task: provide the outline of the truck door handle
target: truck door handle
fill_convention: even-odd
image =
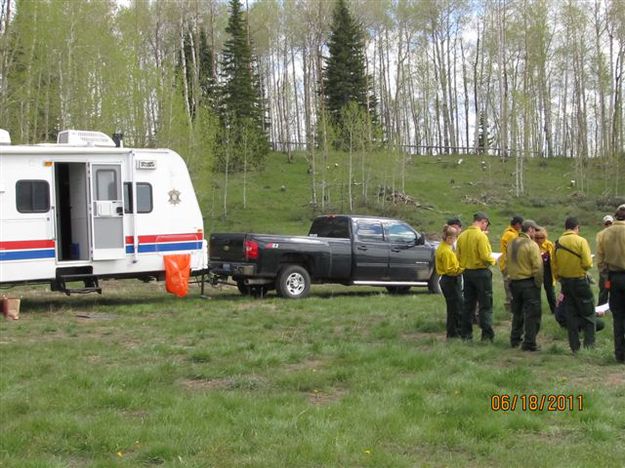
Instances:
[[[402,250],[396,247],[393,247],[391,250],[393,252],[398,253]]]
[[[369,247],[365,246],[360,245],[362,246],[357,246],[357,249],[361,251],[367,251]]]
[[[123,207],[117,207],[116,209],[116,213],[119,215],[123,215]]]

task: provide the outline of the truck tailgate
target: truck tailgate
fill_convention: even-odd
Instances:
[[[209,257],[210,261],[240,262],[245,260],[244,243],[246,237],[246,233],[215,233],[210,235],[209,250]]]

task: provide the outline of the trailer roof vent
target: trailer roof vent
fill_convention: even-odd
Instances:
[[[102,132],[78,130],[66,130],[59,133],[57,139],[57,144],[65,144],[73,146],[95,146],[114,147],[116,146],[112,139]]]
[[[10,145],[11,143],[10,135],[8,131],[1,129],[0,130],[0,145]]]

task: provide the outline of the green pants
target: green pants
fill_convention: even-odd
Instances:
[[[512,280],[510,284],[512,295],[512,325],[510,341],[512,346],[515,347],[521,344],[522,349],[531,351],[537,349],[536,337],[540,329],[541,319],[541,306],[540,287],[537,287],[533,278],[521,280]]]
[[[479,325],[482,331],[481,338],[483,340],[493,341],[495,335],[492,326],[492,310],[493,306],[492,295],[492,272],[488,269],[479,269],[471,270],[469,269],[464,271],[463,275],[464,285],[464,304],[461,325],[461,335],[464,340],[472,340],[472,322],[477,302],[479,305]]]
[[[573,353],[580,349],[579,331],[582,330],[584,335],[584,347],[593,347],[595,342],[595,333],[596,329],[594,301],[593,294],[588,281],[586,278],[561,278],[562,291],[566,299],[565,306],[566,318],[569,344]]]

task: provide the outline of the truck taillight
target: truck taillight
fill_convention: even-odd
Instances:
[[[256,241],[246,240],[244,244],[245,248],[245,256],[246,260],[254,260],[258,258],[259,252],[259,245]]]

